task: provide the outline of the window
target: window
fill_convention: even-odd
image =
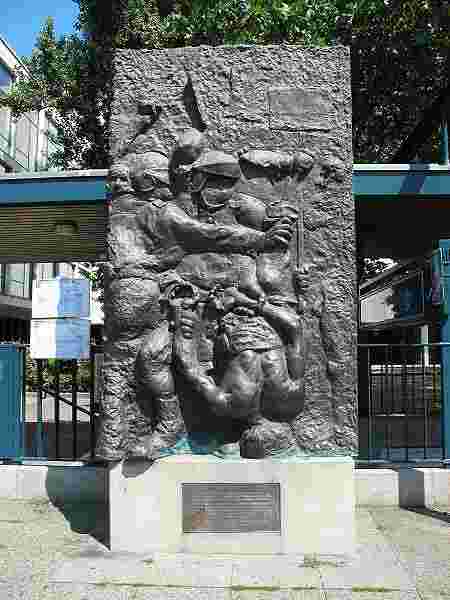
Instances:
[[[10,113],[9,109],[4,108],[0,108],[0,151],[9,152],[10,138]]]
[[[59,150],[59,145],[55,143],[54,138],[56,134],[56,129],[49,119],[46,118],[46,127],[42,133],[42,138],[40,154],[38,161],[37,170],[47,170],[48,168],[49,159],[55,151]]]
[[[14,159],[23,167],[27,170],[35,170],[36,153],[38,134],[38,112],[31,112],[19,118],[16,123],[15,132],[15,146]]]
[[[6,108],[0,108],[0,151],[9,152],[10,142],[10,110]],[[0,62],[0,94],[9,89],[12,81],[12,76],[10,71]]]
[[[13,76],[10,70],[1,62],[0,63],[0,91],[7,91],[11,85],[13,78]]]
[[[419,272],[403,278],[380,290],[377,290],[361,298],[360,303],[360,318],[361,326],[372,326],[397,320],[406,319],[416,319],[424,315],[424,296],[423,277],[422,272]]]
[[[25,298],[30,298],[30,264],[10,264],[4,265],[5,271],[5,294],[8,295]]]
[[[55,274],[54,263],[36,263],[34,270],[34,279],[39,281],[44,280],[53,279]]]

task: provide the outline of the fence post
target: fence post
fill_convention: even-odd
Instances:
[[[450,462],[450,347],[443,345],[441,348],[441,382],[442,398],[441,417],[442,429],[443,451],[443,459]],[[439,240],[441,278],[442,302],[445,309],[441,311],[442,315],[441,322],[441,343],[450,343],[450,320],[448,314],[448,307],[450,300],[450,240]]]
[[[45,458],[44,439],[43,417],[44,379],[44,364],[42,359],[37,359],[37,383],[38,387],[37,392],[37,404],[36,427],[35,436],[36,446],[36,458]]]
[[[16,460],[22,458],[23,446],[23,392],[24,388],[23,349],[14,344],[0,344],[0,458]]]

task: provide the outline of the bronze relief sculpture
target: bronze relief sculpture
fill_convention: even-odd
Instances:
[[[314,163],[313,157],[304,151],[292,156],[270,151],[243,152],[239,157],[219,151],[206,149],[200,132],[189,130],[182,134],[170,159],[155,151],[136,156],[129,167],[124,162],[113,164],[110,174],[114,218],[119,240],[111,245],[119,268],[134,268],[120,258],[120,238],[125,239],[123,253],[127,253],[131,235],[142,262],[136,266],[155,281],[154,302],[159,302],[164,317],[159,324],[145,333],[136,358],[136,373],[142,402],[151,404],[154,417],[153,431],[137,440],[127,453],[128,458],[151,460],[186,447],[190,438],[183,414],[183,403],[189,402],[193,413],[198,404],[224,422],[221,431],[203,431],[207,447],[216,452],[251,458],[260,458],[296,450],[295,438],[288,425],[302,412],[304,400],[304,359],[307,349],[302,326],[303,297],[306,275],[302,253],[302,231],[299,187]],[[277,201],[268,206],[258,195],[258,186],[244,176],[241,166],[255,179],[270,188]],[[239,432],[229,439],[224,433]]]
[[[355,350],[354,217],[351,193],[351,139],[349,131],[347,58],[340,60],[346,49],[248,48],[199,49],[118,53],[115,100],[113,104],[110,226],[105,298],[107,346],[105,361],[105,394],[96,456],[105,460],[154,460],[172,453],[200,453],[233,458],[261,458],[291,455],[353,453],[356,447],[355,394]],[[322,88],[303,87],[319,77]],[[247,73],[249,53],[253,56],[251,81]]]

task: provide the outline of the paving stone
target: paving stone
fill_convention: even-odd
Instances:
[[[305,566],[304,557],[254,557],[182,555],[157,554],[143,556],[112,553],[89,534],[97,509],[86,507],[89,515],[82,517],[83,509],[62,511],[44,502],[0,501],[0,600],[241,600],[380,600],[450,600],[450,563],[449,524],[434,514],[421,514],[401,509],[372,509],[358,519],[358,558],[352,563],[342,561],[333,566],[333,557],[318,557],[315,563],[309,556]],[[48,580],[64,568],[73,580],[63,583]],[[407,573],[411,588],[402,589],[392,585],[400,574],[400,579]],[[160,580],[150,575],[163,566]],[[119,585],[108,585],[107,577],[114,578]],[[319,590],[321,574],[325,589]],[[312,584],[317,589],[303,589]],[[165,588],[154,584],[163,581]],[[236,586],[232,597],[231,583]],[[261,574],[267,575],[265,585]],[[134,585],[123,585],[127,581]]]
[[[141,557],[119,556],[94,557],[87,557],[65,562],[57,566],[49,576],[50,581],[56,583],[105,584],[132,585],[148,585],[161,586],[165,584],[157,567],[154,562],[150,562]]]
[[[449,542],[450,526],[446,518],[429,510],[427,514],[412,510],[400,509],[394,511],[371,509],[370,511],[378,527],[388,541],[392,549],[397,555],[417,587],[419,593],[422,597],[426,593],[438,595],[450,596],[450,546]]]
[[[318,590],[320,589],[312,590],[295,589],[291,591],[290,600],[326,600],[326,596],[324,590]]]
[[[202,587],[223,588],[231,586],[232,576],[233,561],[225,558],[204,558],[175,555],[166,558],[156,555],[155,559],[155,563],[159,571],[163,585],[173,585],[191,587]]]
[[[277,587],[286,588],[296,587],[309,588],[316,588],[320,587],[320,574],[318,570],[313,568],[305,567],[303,557],[293,558],[284,556],[282,557],[272,556],[274,557],[243,557],[238,560],[235,557],[233,562],[232,583],[233,586]]]
[[[421,598],[417,595],[415,591],[388,591],[380,587],[377,589],[363,591],[353,590],[326,590],[325,600],[329,600],[421,600]]]
[[[304,566],[303,562],[296,561],[286,558],[282,564],[278,568],[280,587],[301,588],[321,588],[321,576],[318,568]]]
[[[335,566],[328,564],[318,565],[323,584],[326,589],[331,588],[351,589],[355,587],[382,587],[397,590],[410,590],[414,588],[414,583],[404,566],[400,564],[397,557],[383,540],[381,542],[374,537],[375,543],[363,545],[358,548],[358,553],[355,559],[350,565],[340,566]]]
[[[59,584],[51,583],[45,589],[42,596],[42,600],[135,600],[136,596],[136,589],[132,587],[99,586],[87,584]]]
[[[244,587],[240,590],[236,589],[231,591],[231,600],[292,600],[292,595],[289,590],[283,589],[270,588],[264,589],[260,588],[246,589]]]
[[[181,588],[136,588],[136,595],[133,600],[230,600],[230,593],[229,589],[209,588]]]
[[[244,557],[238,560],[234,559],[233,563],[231,584],[234,586],[279,586],[280,580],[278,571],[279,563],[277,559],[273,560],[273,557],[255,558],[249,558]]]

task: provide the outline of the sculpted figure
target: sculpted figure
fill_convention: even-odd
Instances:
[[[133,190],[130,177],[130,170],[128,164],[117,162],[112,165],[108,175],[108,180],[111,191],[117,203],[122,196],[130,194],[133,195]]]
[[[216,220],[199,218],[199,214],[203,209],[189,196],[183,195],[180,202],[149,203],[143,207],[137,217],[138,223],[146,241],[148,257],[145,265],[159,275],[160,287],[168,289],[166,296],[174,304],[175,298],[180,305],[181,315],[192,303],[190,297],[196,296],[198,278],[209,283],[204,290],[203,305],[210,294],[211,289],[236,273],[246,253],[255,255],[257,251],[287,245],[292,235],[291,223],[281,219],[267,231],[263,232],[238,224],[235,219]],[[173,364],[173,331],[182,328],[182,321],[175,313],[171,323],[167,319],[145,337],[137,358],[137,372],[148,395],[148,401],[153,403],[156,409],[156,425],[151,435],[129,451],[131,458],[155,458],[176,443],[186,433],[176,386]],[[225,191],[213,178],[208,182],[204,182],[204,189],[208,189],[207,198],[217,207],[227,203],[240,176],[239,166],[236,159],[222,155],[222,161],[225,165]],[[207,164],[216,164],[222,153],[214,153]],[[234,261],[237,268],[229,270]],[[181,296],[177,291],[177,287],[183,290]],[[232,258],[235,254],[239,256],[236,261]]]
[[[220,353],[224,365],[213,378],[200,364],[197,351],[199,344],[201,316],[193,304],[182,310],[175,336],[175,353],[179,367],[186,379],[208,403],[216,414],[241,420],[247,424],[247,431],[241,439],[241,454],[246,457],[257,458],[293,445],[292,436],[280,431],[276,423],[266,421],[267,417],[279,421],[292,421],[303,408],[304,345],[300,318],[296,310],[298,303],[292,279],[301,284],[301,273],[290,270],[290,256],[286,245],[266,252],[261,252],[254,258],[240,263],[241,268],[233,285],[225,288],[221,307],[222,317],[219,322],[219,339],[223,347]],[[200,195],[199,205],[203,211],[217,211],[231,201],[230,186],[226,184],[224,170],[210,164],[206,156],[193,166],[197,191]],[[261,205],[257,211],[247,196],[242,203],[238,198],[233,204],[240,218],[257,226],[258,220],[262,227],[281,219],[285,222],[292,220],[293,212],[289,207],[279,210],[277,217],[270,218],[264,210],[265,218],[261,219]],[[206,273],[206,259],[201,270],[215,283],[214,273]],[[203,175],[198,186],[199,173]],[[260,283],[258,273],[264,276]],[[228,275],[233,271],[231,264]],[[186,257],[192,261],[195,257]],[[280,273],[280,267],[286,272]]]
[[[108,177],[113,199],[111,214],[111,232],[109,237],[110,251],[117,276],[121,279],[137,276],[142,277],[148,254],[146,247],[146,243],[137,226],[136,216],[140,209],[147,203],[162,206],[171,196],[168,177],[168,157],[156,152],[149,152],[144,154],[131,157],[128,163],[120,162],[112,166]]]

